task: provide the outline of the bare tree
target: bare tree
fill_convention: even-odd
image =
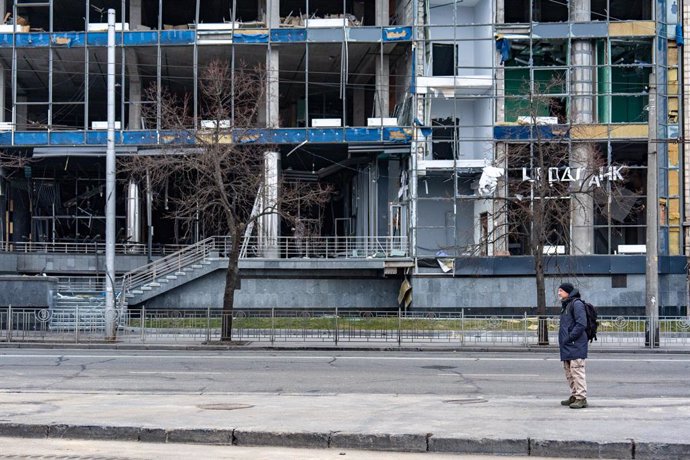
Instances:
[[[201,221],[207,232],[229,236],[228,267],[223,297],[221,340],[231,340],[234,296],[239,284],[239,263],[242,239],[264,215],[273,214],[290,221],[295,219],[297,207],[322,206],[328,198],[331,189],[318,184],[297,182],[285,183],[279,178],[267,181],[268,172],[265,163],[265,152],[272,150],[271,146],[253,143],[260,109],[265,95],[265,74],[263,68],[240,65],[233,71],[225,61],[213,61],[203,70],[199,82],[200,102],[199,113],[205,121],[201,129],[194,129],[192,99],[189,94],[176,94],[165,88],[161,88],[162,97],[160,107],[148,105],[143,115],[150,119],[158,118],[169,142],[161,156],[138,155],[122,160],[122,169],[131,176],[143,181],[148,173],[149,187],[159,189],[167,183],[173,183],[176,190],[169,198],[169,212],[174,217],[188,222]],[[156,87],[148,88],[147,100],[155,100]]]

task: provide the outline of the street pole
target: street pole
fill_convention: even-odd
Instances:
[[[648,126],[649,130],[648,134],[647,179],[647,197],[646,216],[647,228],[646,249],[645,296],[646,316],[647,320],[645,328],[645,346],[651,348],[658,347],[659,343],[658,315],[659,307],[658,264],[658,191],[657,144],[658,140],[657,129],[657,98],[656,73],[650,73],[649,80]]]
[[[115,102],[115,9],[108,9],[108,37],[107,60],[107,139],[106,162],[106,207],[105,211],[106,221],[106,244],[105,248],[106,266],[105,291],[106,295],[105,318],[105,330],[106,340],[115,340],[115,332],[116,318],[114,290],[115,278],[115,231],[116,227],[115,202]]]

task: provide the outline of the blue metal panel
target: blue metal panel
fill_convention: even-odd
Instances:
[[[75,47],[83,47],[85,43],[85,34],[80,32],[72,32],[68,33],[56,33],[52,34],[52,43],[54,46]]]
[[[382,130],[378,128],[346,128],[345,133],[345,138],[346,142],[361,142],[382,141]]]
[[[412,138],[412,128],[388,127],[383,127],[383,138],[385,141],[405,143],[410,142]]]
[[[84,145],[84,132],[66,131],[59,131],[57,132],[51,132],[50,136],[49,145]]]
[[[408,41],[412,40],[412,28],[408,26],[403,27],[387,27],[382,30],[382,41],[387,42]]]
[[[161,44],[167,45],[176,44],[174,45],[187,44],[193,44],[195,40],[195,31],[191,30],[166,30],[161,32]]]
[[[48,141],[48,131],[36,132],[27,132],[15,131],[15,145],[46,145]]]
[[[95,145],[107,144],[107,131],[86,131],[86,144]],[[119,139],[118,133],[116,131],[115,142],[118,143]]]
[[[125,46],[149,46],[156,45],[158,41],[158,33],[155,31],[146,31],[144,32],[129,32],[125,33]]]
[[[306,41],[307,37],[306,29],[302,28],[297,28],[293,29],[270,29],[270,38],[272,42],[302,42]]]
[[[239,132],[233,132],[233,138],[235,142],[242,144],[258,143],[259,144],[270,143],[272,139],[270,130],[264,129],[250,129],[248,130],[243,130]]]
[[[190,130],[191,131],[178,130],[180,131],[165,130],[160,132],[160,144],[170,144],[191,145],[195,144],[196,138],[194,132]]]
[[[541,126],[494,126],[494,139],[499,140],[527,140],[534,139],[538,137],[545,139],[564,138],[564,139],[569,137],[569,132],[567,126],[561,125],[545,125]]]
[[[13,43],[13,34],[9,33],[3,33],[1,34],[0,35],[0,48],[11,48]]]
[[[123,144],[128,145],[153,145],[157,144],[157,134],[155,130],[148,130],[144,131],[123,131]]]
[[[107,36],[107,32],[89,32],[87,35],[87,40],[88,46],[101,46],[105,47],[108,43]],[[115,36],[116,45],[122,45],[123,36],[122,38],[123,33],[116,33]]]
[[[292,128],[294,129],[276,129],[272,130],[273,138],[273,143],[284,144],[297,144],[303,142],[307,140],[307,130],[299,128],[298,129]]]
[[[334,143],[339,143],[343,141],[343,129],[339,128],[312,128],[308,130],[308,140],[311,142]]]
[[[48,47],[50,44],[50,34],[46,33],[19,33],[16,37],[16,43],[17,47]]]
[[[3,131],[5,132],[0,132],[0,145],[12,145],[12,132],[8,131]]]
[[[258,33],[260,31],[254,30],[240,30],[234,32],[233,39],[233,43],[268,43],[268,38],[269,36],[267,31]]]

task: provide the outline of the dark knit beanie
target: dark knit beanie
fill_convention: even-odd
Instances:
[[[571,294],[574,289],[575,289],[572,283],[562,283],[559,287],[559,288],[569,294]]]

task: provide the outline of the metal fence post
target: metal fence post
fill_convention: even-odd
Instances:
[[[464,308],[462,308],[461,311],[461,316],[460,320],[461,324],[461,346],[464,345],[464,335],[465,331],[464,326]]]
[[[335,310],[335,332],[334,337],[336,346],[338,345],[339,337],[339,321],[338,312],[338,308],[336,305]]]
[[[79,343],[79,332],[80,324],[79,305],[75,306],[75,343]]]
[[[270,341],[271,345],[274,345],[275,337],[275,307],[271,307],[271,324]]]
[[[8,342],[12,342],[12,332],[13,324],[12,326],[13,320],[12,308],[11,303],[8,307],[8,311],[7,328],[8,328],[7,337]]]
[[[401,332],[402,326],[402,311],[400,307],[398,309],[398,344],[399,348],[401,346],[402,338],[402,330]]]
[[[523,312],[523,334],[524,332],[523,342],[526,347],[528,346],[528,323],[527,312]],[[547,326],[548,328],[548,324],[547,322]]]
[[[143,305],[141,310],[140,319],[141,325],[140,323],[141,329],[141,341],[145,343],[145,338],[146,318],[145,305]]]
[[[210,342],[211,338],[211,329],[210,320],[211,308],[209,304],[207,307],[207,322],[206,339],[206,343]]]

